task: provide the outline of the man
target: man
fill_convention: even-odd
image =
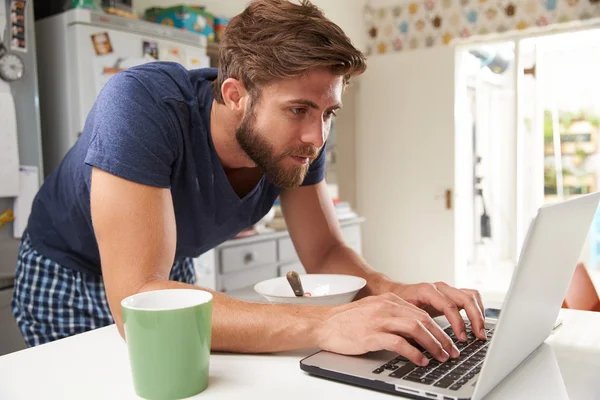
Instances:
[[[431,315],[446,314],[459,338],[466,339],[465,326],[457,310],[465,309],[479,338],[485,339],[481,298],[477,292],[456,289],[442,283],[411,285],[396,283],[371,268],[359,255],[344,245],[323,177],[325,165],[324,150],[332,116],[340,108],[343,89],[351,77],[361,74],[366,68],[364,55],[355,48],[341,30],[306,0],[299,5],[282,0],[253,1],[245,11],[231,20],[220,47],[220,68],[189,71],[174,63],[155,63],[130,69],[113,77],[103,89],[89,115],[81,138],[47,179],[36,198],[19,256],[13,311],[29,346],[33,346],[115,322],[123,337],[120,300],[135,293],[168,288],[197,288],[191,260],[260,220],[279,195],[289,231],[303,265],[309,273],[342,273],[364,277],[368,283],[357,301],[338,307],[254,304],[232,299],[221,293],[214,293],[212,350],[240,352],[269,352],[314,347],[352,355],[388,348],[421,365],[428,362],[414,345],[416,341],[442,362],[459,354],[449,337],[433,322]]]

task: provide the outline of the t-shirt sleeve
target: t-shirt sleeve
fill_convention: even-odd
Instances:
[[[118,74],[109,80],[100,93],[94,106],[94,117],[87,129],[91,129],[90,141],[85,163],[125,179],[152,186],[170,188],[171,167],[177,155],[176,131],[168,115],[168,110],[162,101],[151,93],[146,85],[134,75],[126,71]]]
[[[320,182],[325,178],[326,162],[326,143],[322,148],[320,154],[310,166],[307,174],[301,186],[305,186],[314,185]]]

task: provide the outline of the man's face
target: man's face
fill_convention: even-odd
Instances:
[[[326,70],[314,70],[301,77],[277,81],[261,88],[259,99],[252,99],[236,132],[237,141],[250,158],[276,186],[285,189],[298,187],[302,183],[311,163],[316,159],[328,136],[332,117],[341,106],[341,97],[344,77],[332,74]]]

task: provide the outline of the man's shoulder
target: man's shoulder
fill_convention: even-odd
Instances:
[[[216,69],[210,68],[205,68],[193,70],[188,70],[182,65],[178,63],[157,61],[132,67],[124,71],[122,74],[135,78],[151,93],[163,99],[168,98],[178,98],[182,97],[188,100],[190,96],[197,95],[198,84],[202,81],[213,81],[216,77]]]

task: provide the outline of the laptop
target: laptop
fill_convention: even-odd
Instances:
[[[437,322],[453,340],[461,352],[461,357],[442,363],[434,359],[423,349],[423,354],[431,360],[425,368],[417,366],[403,357],[388,351],[374,352],[359,356],[349,356],[323,351],[311,355],[300,361],[300,368],[309,374],[371,389],[417,399],[461,400],[465,399],[478,400],[485,396],[545,341],[552,331],[600,200],[600,193],[593,193],[559,203],[541,207],[529,227],[517,265],[513,273],[509,289],[497,320],[486,320],[487,341],[478,340],[470,330],[470,324],[466,321],[469,339],[464,343],[457,340],[446,318],[435,318]]]

